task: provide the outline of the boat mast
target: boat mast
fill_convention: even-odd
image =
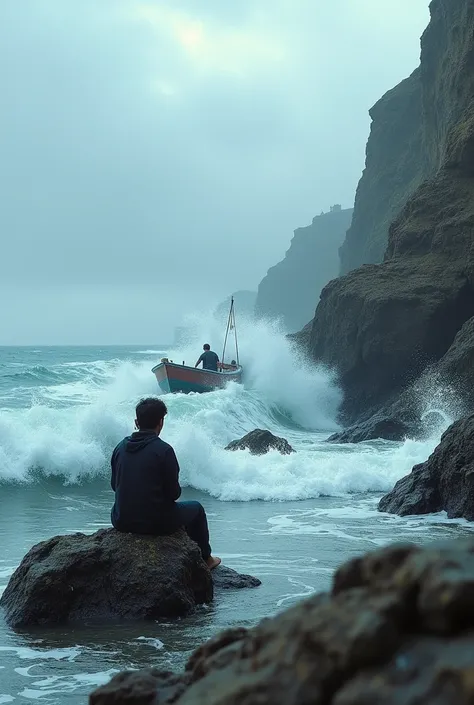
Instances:
[[[236,361],[239,366],[239,353],[237,335],[235,317],[234,298],[232,295],[229,314],[226,331],[223,351],[222,358],[222,362],[225,363],[225,355],[228,337],[230,331],[234,330],[235,343],[236,355]]]
[[[237,366],[240,366],[239,357],[239,352],[237,335],[237,331],[235,317],[235,309],[233,305],[232,306],[233,325],[235,341],[236,359]]]

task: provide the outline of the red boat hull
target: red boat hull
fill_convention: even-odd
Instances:
[[[155,375],[161,390],[165,393],[203,393],[225,388],[229,382],[234,382],[241,383],[242,379],[242,367],[217,372],[209,371],[168,362],[162,362],[151,370]]]

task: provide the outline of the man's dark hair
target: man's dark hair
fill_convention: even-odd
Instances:
[[[140,401],[136,407],[136,416],[137,424],[140,430],[151,430],[155,429],[167,414],[167,408],[165,404],[161,399],[155,398],[145,398]]]
[[[204,344],[203,348],[205,349],[203,350],[209,351],[210,349],[210,345],[206,343],[207,344]]]

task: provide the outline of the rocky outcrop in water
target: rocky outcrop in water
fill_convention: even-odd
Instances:
[[[288,455],[295,452],[286,439],[275,436],[267,430],[256,429],[238,440],[234,440],[224,449],[230,451],[245,450],[249,450],[252,455],[263,455],[267,453],[271,450],[277,450],[283,455]]]
[[[153,670],[118,675],[107,685],[96,690],[90,697],[90,705],[140,704],[144,703],[190,705],[327,705],[463,705],[474,700],[474,610],[472,596],[472,576],[474,569],[474,539],[438,543],[421,548],[409,544],[389,547],[350,561],[337,571],[330,594],[317,595],[251,629],[231,628],[202,645],[190,658],[184,673],[179,675]]]
[[[227,590],[249,588],[254,588],[261,585],[261,581],[256,577],[245,574],[241,574],[221,564],[220,566],[213,570],[211,574],[214,588],[216,593],[221,590]]]
[[[472,237],[474,222],[474,107],[474,0],[434,0],[431,4],[431,22],[422,39],[421,65],[416,75],[421,105],[422,164],[425,181],[415,189],[390,227],[388,244],[383,264],[367,264],[332,282],[323,290],[312,326],[309,345],[313,358],[338,370],[345,393],[343,422],[351,424],[369,412],[390,415],[387,410],[397,396],[417,381],[426,370],[438,366],[449,377],[443,381],[453,386],[462,397],[471,397],[472,369],[469,365],[474,307],[474,267]],[[374,183],[384,175],[375,169],[384,154],[381,148],[380,154],[369,161],[363,178]],[[371,195],[361,185],[355,210],[361,213]],[[409,159],[412,147],[410,142],[399,153],[398,162]],[[391,102],[393,117],[398,113]],[[408,190],[417,182],[414,176]],[[396,101],[397,91],[390,99]]]
[[[392,490],[379,502],[379,510],[404,516],[409,515],[425,514],[446,511],[450,519],[462,517],[470,521],[474,521],[474,414],[470,416],[453,424],[442,437],[440,444],[426,462],[414,467],[411,473],[399,481]]]
[[[414,429],[405,418],[399,418],[395,415],[387,414],[384,410],[366,419],[352,425],[330,436],[327,440],[333,443],[357,443],[379,439],[381,438],[392,441],[399,441],[413,434]]]
[[[286,332],[292,333],[298,331],[313,318],[321,290],[339,271],[338,250],[351,223],[352,209],[343,210],[340,206],[334,206],[329,213],[322,214],[314,218],[311,225],[296,230],[289,249],[286,253],[285,258],[269,270],[259,286],[255,309],[256,315],[270,319],[281,319]]]
[[[154,620],[180,616],[190,612],[199,604],[210,602],[213,598],[213,581],[211,573],[203,561],[198,546],[181,531],[166,537],[142,536],[117,532],[113,529],[105,529],[91,535],[77,534],[58,536],[34,546],[27,554],[11,578],[0,600],[0,606],[4,609],[7,622],[14,627],[52,624],[102,622],[125,620]],[[255,587],[261,582],[250,576],[243,576],[223,566],[216,569],[215,582],[217,588]]]

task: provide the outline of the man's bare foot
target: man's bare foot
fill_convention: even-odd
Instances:
[[[210,570],[212,570],[218,567],[221,563],[221,558],[217,557],[210,556],[206,561],[206,563]]]

